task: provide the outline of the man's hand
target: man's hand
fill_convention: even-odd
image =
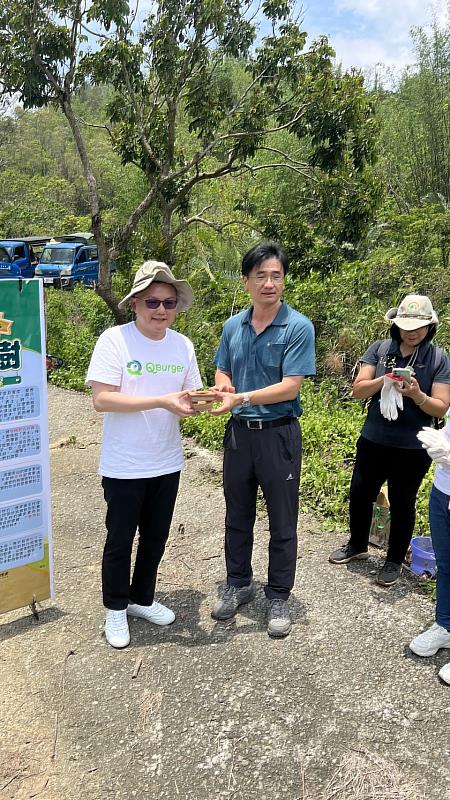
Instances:
[[[180,417],[188,417],[196,414],[196,410],[193,408],[189,394],[189,391],[183,391],[181,392],[177,392],[165,395],[161,397],[161,407],[170,412]]]
[[[209,413],[216,416],[226,413],[231,412],[233,408],[240,404],[242,401],[242,395],[236,395],[234,387],[231,387],[231,389],[223,391],[217,391],[217,401],[222,404],[218,407],[212,409]]]
[[[215,385],[211,388],[220,392],[226,392],[235,393],[235,388],[232,384],[232,378],[231,374],[223,371],[218,368],[215,373]]]
[[[228,392],[231,393],[235,393],[236,391],[235,387],[230,384],[226,383],[219,383],[210,388],[212,389],[211,390],[224,393]]]

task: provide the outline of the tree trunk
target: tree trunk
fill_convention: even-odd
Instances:
[[[109,255],[103,232],[96,180],[80,127],[69,100],[63,98],[60,103],[64,114],[69,123],[77,148],[88,187],[91,216],[92,231],[98,248],[99,264],[99,280],[96,290],[99,295],[106,303],[111,310],[118,325],[127,320],[127,313],[118,308],[118,300],[111,287],[111,276]]]
[[[160,203],[160,208],[162,216],[162,226],[163,248],[163,260],[172,268],[175,263],[175,245],[172,233],[172,211],[166,203]]]
[[[129,321],[128,313],[126,309],[118,309],[118,301],[110,286],[106,286],[99,283],[96,287],[96,291],[97,293],[107,305],[113,314],[116,324],[123,324]]]

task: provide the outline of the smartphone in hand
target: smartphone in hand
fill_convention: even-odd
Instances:
[[[413,374],[413,370],[409,366],[404,368],[393,368],[392,373],[395,377],[400,377],[405,383],[410,384],[411,382],[411,377]]]

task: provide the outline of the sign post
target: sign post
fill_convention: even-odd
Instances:
[[[50,486],[45,331],[43,286],[40,280],[2,279],[0,283],[0,613],[30,605],[34,608],[36,602],[53,596]]]

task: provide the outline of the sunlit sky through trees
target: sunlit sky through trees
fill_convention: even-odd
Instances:
[[[410,33],[414,27],[431,25],[434,19],[440,26],[448,24],[450,19],[450,0],[436,0],[429,2],[425,0],[306,0],[297,3],[297,12],[311,40],[325,33],[336,52],[336,60],[347,69],[353,66],[363,70],[370,80],[379,75],[384,83],[395,83],[395,79],[406,66],[414,64],[415,56]],[[154,4],[151,0],[140,0],[136,23],[143,19]],[[250,14],[256,14],[256,21],[261,18],[257,10],[260,3],[254,1],[250,3]],[[261,37],[270,31],[264,22],[258,30]]]

